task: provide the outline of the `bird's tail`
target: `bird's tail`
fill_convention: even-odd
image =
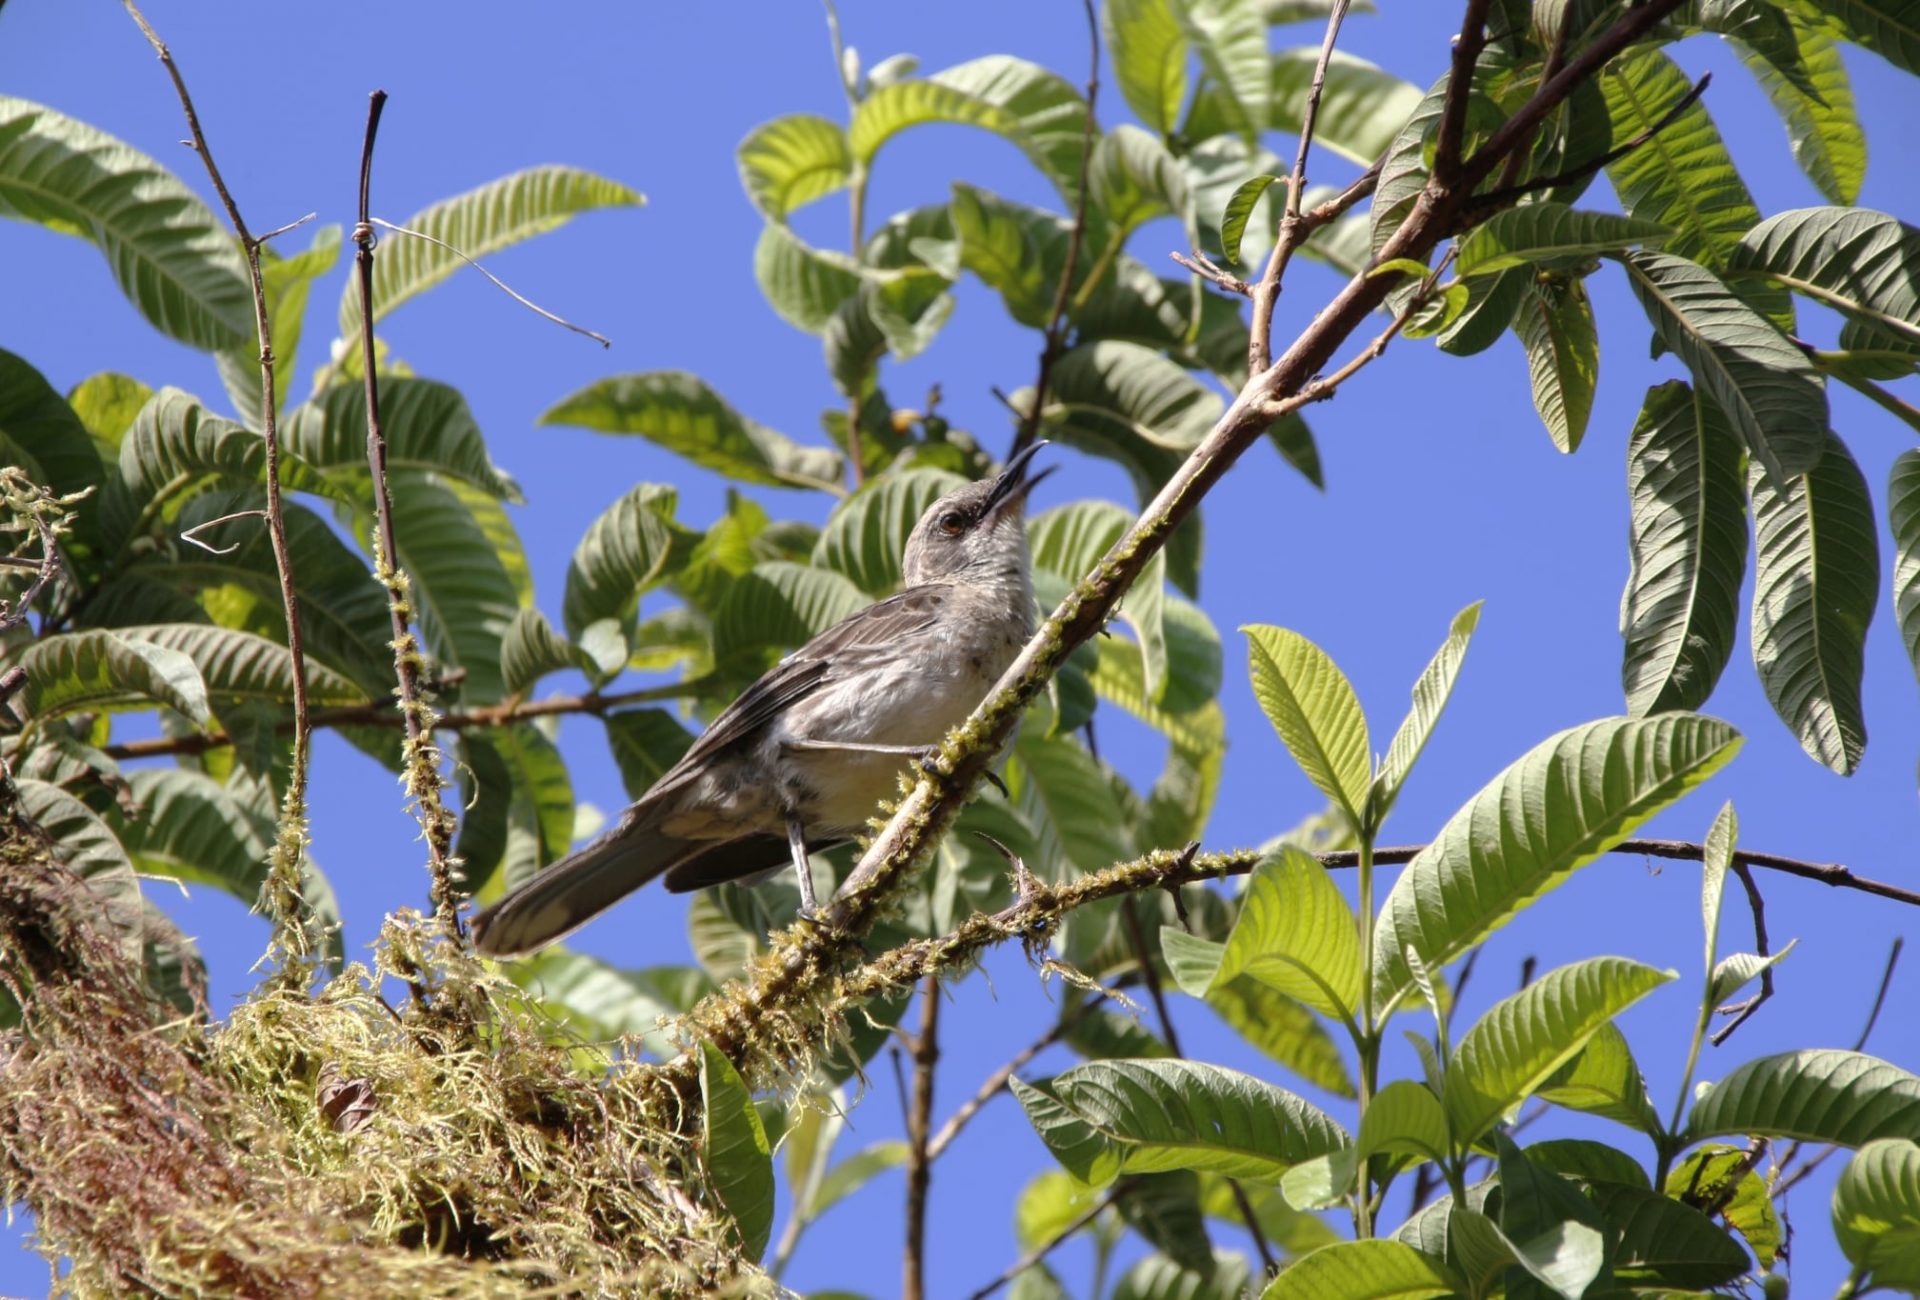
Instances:
[[[569,857],[537,873],[497,903],[474,916],[471,927],[476,950],[485,956],[504,957],[529,953],[567,935],[665,871],[700,845],[666,834],[629,814],[615,827]]]

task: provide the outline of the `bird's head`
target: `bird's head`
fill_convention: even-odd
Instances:
[[[902,578],[907,587],[936,582],[1008,583],[1027,589],[1028,565],[1023,516],[1024,503],[1029,492],[1051,469],[1029,476],[1026,471],[1033,456],[1045,443],[1041,441],[1015,454],[996,477],[963,485],[935,501],[921,517],[909,537],[902,558]]]

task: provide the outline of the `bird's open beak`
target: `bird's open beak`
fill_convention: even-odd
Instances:
[[[994,480],[990,489],[983,515],[992,515],[1009,508],[1017,508],[1034,488],[1058,466],[1051,466],[1029,477],[1026,472],[1033,456],[1048,444],[1045,440],[1039,440],[1013,456]]]

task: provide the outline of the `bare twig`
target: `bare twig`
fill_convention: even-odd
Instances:
[[[197,536],[205,530],[242,519],[266,517],[266,511],[250,509],[221,516],[185,530],[180,534],[181,539],[216,555],[227,555],[239,549],[240,542],[223,547],[216,547]]]
[[[1734,1006],[1721,1009],[1720,1014],[1731,1016],[1730,1022],[1710,1036],[1713,1046],[1719,1047],[1774,994],[1773,968],[1769,966],[1762,969],[1760,989],[1753,996]],[[1749,867],[1736,861],[1731,868],[1741,882],[1750,905],[1755,937],[1755,954],[1763,958],[1771,956],[1770,943],[1765,918],[1765,900],[1754,881]]]
[[[1026,1252],[993,1281],[972,1293],[969,1300],[985,1300],[1027,1270],[1037,1265],[1062,1244],[1094,1221],[1134,1185],[1137,1179],[1123,1178],[1114,1183],[1101,1198],[1045,1242]]]
[[[1097,18],[1092,0],[1083,0],[1089,43],[1089,70],[1086,85],[1086,107],[1074,218],[1067,245],[1065,262],[1060,275],[1046,328],[1032,400],[1020,420],[1008,453],[1009,459],[1032,444],[1038,435],[1053,367],[1064,352],[1068,320],[1067,312],[1085,230],[1089,203],[1089,167],[1097,130],[1096,105],[1099,86],[1100,43]]]
[[[368,430],[367,454],[376,507],[375,572],[388,596],[400,709],[405,721],[404,779],[428,848],[431,902],[443,931],[456,942],[465,939],[459,913],[460,895],[451,849],[455,820],[440,797],[444,785],[438,748],[432,738],[433,710],[422,698],[419,680],[421,661],[417,641],[410,627],[410,585],[398,564],[391,495],[387,474],[387,447],[381,426],[374,328],[373,266],[375,239],[369,213],[371,169],[378,127],[387,96],[383,90],[372,91],[362,154],[358,194],[358,221],[354,233],[361,314],[361,347]]]
[[[1226,292],[1239,296],[1250,296],[1254,290],[1252,285],[1222,269],[1203,254],[1196,251],[1191,255],[1176,252],[1170,254],[1172,260],[1189,271]]]
[[[143,32],[171,78],[190,130],[192,146],[200,158],[245,253],[254,306],[260,382],[267,526],[277,574],[286,625],[293,698],[292,755],[269,872],[261,897],[274,922],[276,946],[287,954],[285,975],[289,982],[304,982],[311,970],[301,859],[308,839],[306,794],[309,776],[311,736],[303,642],[293,567],[285,525],[279,467],[278,402],[270,312],[262,269],[261,246],[280,230],[254,238],[212,155],[182,73],[167,47],[132,0],[123,0],[128,11]]]
[[[1525,194],[1559,188],[1585,179],[1645,145],[1670,126],[1704,94],[1712,79],[1712,73],[1706,73],[1654,123],[1625,142],[1588,161],[1558,173],[1499,188],[1477,196],[1472,201],[1473,210],[1491,212],[1507,206]]]
[[[1306,169],[1327,72],[1340,29],[1350,5],[1350,0],[1336,0],[1330,10],[1322,44],[1303,109],[1303,118],[1294,167],[1288,178],[1285,212],[1265,269],[1259,281],[1250,288],[1252,319],[1249,336],[1249,375],[1257,375],[1268,368],[1271,358],[1271,325],[1285,271],[1296,247],[1312,232],[1304,226],[1300,207],[1305,186]]]
[[[532,718],[581,714],[600,716],[627,704],[695,697],[713,684],[713,677],[701,676],[663,685],[607,694],[557,695],[534,701],[518,701],[430,718],[428,725],[435,731],[459,731],[503,727]],[[204,733],[121,742],[103,748],[108,757],[123,759],[201,754],[233,744],[233,737],[217,728]],[[407,726],[407,718],[385,703],[347,706],[314,710],[309,717],[314,728],[372,727],[399,728]],[[275,727],[277,734],[290,734],[292,722],[282,722]]]
[[[967,1123],[987,1104],[1005,1092],[1009,1079],[1066,1034],[1078,1015],[1071,1013],[1057,1020],[1041,1035],[988,1075],[972,1096],[957,1109],[927,1143],[927,1159],[936,1160],[958,1136]]]
[[[9,567],[33,570],[35,575],[24,593],[15,602],[0,601],[0,632],[5,632],[25,621],[35,601],[60,572],[60,555],[55,521],[48,516],[53,509],[50,490],[36,484],[30,485],[23,473],[9,469],[6,483],[10,500],[20,502],[20,511],[28,515],[41,547],[40,558],[7,556],[3,558]]]
[[[1904,938],[1896,936],[1892,942],[1869,1014],[1853,1045],[1853,1050],[1858,1052],[1863,1050],[1877,1022],[1889,990],[1892,979],[1904,946]]]
[[[925,1293],[925,1233],[932,1158],[929,1140],[932,1116],[935,1068],[938,1060],[938,1016],[941,993],[938,973],[928,974],[922,987],[920,1028],[913,1045],[914,1079],[912,1102],[906,1119],[909,1152],[906,1176],[906,1236],[903,1266],[903,1297],[907,1300],[923,1300]]]
[[[27,671],[23,666],[15,665],[0,673],[0,706],[2,706],[27,683]]]
[[[1452,65],[1437,133],[1431,174],[1435,184],[1443,189],[1451,188],[1457,182],[1463,158],[1464,137],[1473,77],[1478,59],[1486,44],[1486,20],[1492,0],[1467,0],[1461,28],[1453,43]]]
[[[1165,1041],[1176,1057],[1184,1056],[1175,1026],[1168,1007],[1156,964],[1137,911],[1134,898],[1130,895],[1122,899],[1122,915]],[[1278,1272],[1279,1263],[1267,1241],[1254,1206],[1238,1180],[1228,1177],[1225,1181],[1261,1259],[1266,1277]],[[1187,845],[1184,855],[1190,862],[1198,849],[1198,841]]]
[[[569,321],[541,307],[511,288],[484,266],[458,248],[431,235],[369,216],[371,224],[397,234],[423,240],[450,253],[484,276],[499,289],[519,304],[538,315],[573,332],[589,337],[606,348],[613,346],[610,339],[592,330]]]

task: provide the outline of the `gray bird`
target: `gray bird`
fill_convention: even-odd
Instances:
[[[902,556],[903,590],[844,619],[783,659],[721,712],[681,759],[598,839],[527,881],[472,919],[476,949],[491,957],[524,954],[562,938],[656,876],[674,893],[766,875],[790,860],[796,871],[805,915],[816,912],[807,852],[845,841],[861,831],[881,800],[894,792],[905,758],[927,756],[948,730],[965,719],[1005,671],[1032,632],[1032,597],[1023,519],[1024,500],[1042,476],[1025,475],[1038,444],[1014,455],[997,477],[963,486],[933,502],[911,531]]]

